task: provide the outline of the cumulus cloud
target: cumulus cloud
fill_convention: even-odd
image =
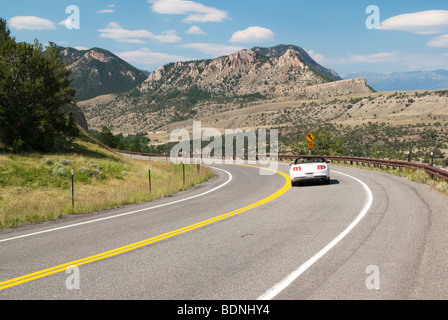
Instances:
[[[127,62],[138,64],[144,66],[161,65],[166,64],[171,62],[186,61],[194,60],[185,56],[172,55],[164,53],[154,52],[147,48],[141,48],[143,49],[132,51],[128,51],[115,54]]]
[[[161,14],[165,14],[186,15],[188,16],[182,21],[187,22],[220,22],[226,19],[228,16],[227,12],[225,11],[203,5],[203,4],[191,1],[181,0],[149,0],[147,1],[153,5],[151,7],[154,12]]]
[[[161,33],[163,34],[160,35],[155,35],[152,39],[157,41],[161,43],[173,43],[178,42],[182,40],[181,37],[178,36],[175,30],[168,30]]]
[[[55,30],[56,28],[55,24],[52,21],[34,16],[15,16],[9,20],[9,23],[10,27],[19,30],[27,29],[28,30]]]
[[[317,53],[313,50],[306,51],[314,60],[320,64],[322,64],[326,62],[327,60],[325,56],[323,54]]]
[[[397,30],[410,32],[418,34],[433,34],[442,33],[448,30],[448,10],[429,10],[413,13],[409,13],[395,16],[383,21],[380,28],[383,30]]]
[[[187,34],[200,35],[206,35],[206,34],[202,29],[197,26],[193,25],[190,29],[186,31]]]
[[[129,30],[125,29],[121,26],[115,22],[111,22],[106,28],[98,30],[101,38],[105,38],[112,39],[118,42],[133,43],[145,43],[144,39],[148,39],[157,41],[163,43],[172,43],[180,41],[181,39],[174,30],[165,31],[160,35],[156,35],[149,31],[145,30]]]
[[[428,46],[433,47],[448,47],[448,34],[444,34],[444,35],[439,36],[435,38],[428,42]]]
[[[273,41],[275,33],[269,29],[261,27],[256,26],[252,26],[244,30],[238,31],[233,34],[229,42],[248,43],[253,43],[267,41]]]
[[[201,52],[214,57],[228,55],[241,50],[245,48],[237,46],[231,46],[213,43],[190,43],[188,44],[180,45],[179,47],[191,49]]]

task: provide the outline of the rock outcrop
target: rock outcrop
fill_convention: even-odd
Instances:
[[[368,93],[373,91],[367,84],[366,78],[357,78],[355,79],[350,79],[337,81],[321,84],[311,86],[302,88],[297,94],[298,97],[309,98],[322,98],[336,96],[346,95],[358,93]]]
[[[84,114],[80,107],[74,104],[65,104],[67,105],[63,106],[63,111],[68,114],[72,114],[74,117],[75,121],[81,128],[87,132],[89,130],[88,123]]]

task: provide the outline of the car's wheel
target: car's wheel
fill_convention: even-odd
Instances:
[[[328,177],[325,182],[326,184],[330,184],[331,180],[330,177]]]

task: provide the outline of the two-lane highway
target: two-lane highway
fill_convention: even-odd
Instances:
[[[215,165],[216,178],[193,189],[168,198],[149,203],[81,216],[65,218],[59,221],[21,229],[0,232],[0,299],[216,299],[366,299],[389,299],[423,298],[430,293],[439,298],[446,298],[445,279],[437,279],[447,264],[437,244],[447,239],[439,233],[444,230],[445,198],[422,186],[385,174],[350,168],[332,166],[332,181],[330,185],[317,184],[291,188],[287,176],[288,166],[281,163],[275,175],[259,175],[259,168],[235,165]],[[369,276],[365,269],[370,266],[377,266],[380,290],[370,289],[365,284]],[[66,286],[76,273],[66,269],[75,264],[79,272],[79,289]],[[430,262],[439,259],[440,270],[432,271]],[[441,284],[441,288],[430,290],[429,282]],[[441,221],[436,227],[431,223],[431,219]]]

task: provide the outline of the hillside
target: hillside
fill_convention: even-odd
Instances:
[[[288,96],[319,95],[328,89],[332,95],[373,92],[363,81],[357,83],[349,81],[334,81],[341,79],[336,73],[319,65],[301,48],[294,46],[279,46],[271,48],[258,48],[243,50],[211,60],[170,63],[157,69],[138,87],[126,93],[99,97],[80,104],[92,129],[98,129],[104,124],[112,126],[116,132],[129,133],[156,131],[169,123],[197,118],[208,112],[218,113],[230,110],[244,108],[255,101],[260,101]]]
[[[0,229],[18,227],[27,224],[59,219],[67,215],[85,213],[147,201],[171,195],[177,192],[191,187],[212,177],[211,170],[202,166],[199,173],[195,165],[186,166],[186,184],[183,184],[182,166],[158,161],[151,162],[152,182],[152,193],[148,192],[148,161],[131,160],[111,152],[83,133],[80,138],[75,140],[71,149],[47,154],[24,154],[0,153]],[[74,169],[75,194],[74,205],[72,208],[71,187],[71,173]]]
[[[288,97],[252,102],[242,109],[238,108],[217,113],[206,107],[200,118],[202,128],[212,127],[218,129],[223,133],[225,129],[247,129],[266,128],[279,129],[280,153],[307,153],[305,136],[311,131],[316,135],[315,154],[349,155],[377,157],[377,151],[381,152],[382,157],[406,160],[409,150],[413,150],[412,160],[428,160],[430,150],[435,152],[437,161],[448,166],[448,160],[442,155],[448,153],[448,91],[436,91],[388,92],[374,92],[342,95],[323,98],[298,98]],[[169,142],[171,132],[177,128],[185,128],[192,132],[192,120],[187,120],[169,124],[149,134],[155,152],[167,150],[165,144]]]
[[[128,91],[141,84],[147,77],[145,73],[132,66],[107,50],[96,48],[88,50],[77,50],[73,48],[68,48],[58,47],[63,60],[72,72],[70,79],[72,80],[71,87],[77,91],[75,98],[79,101],[90,99],[105,94],[116,94]]]

